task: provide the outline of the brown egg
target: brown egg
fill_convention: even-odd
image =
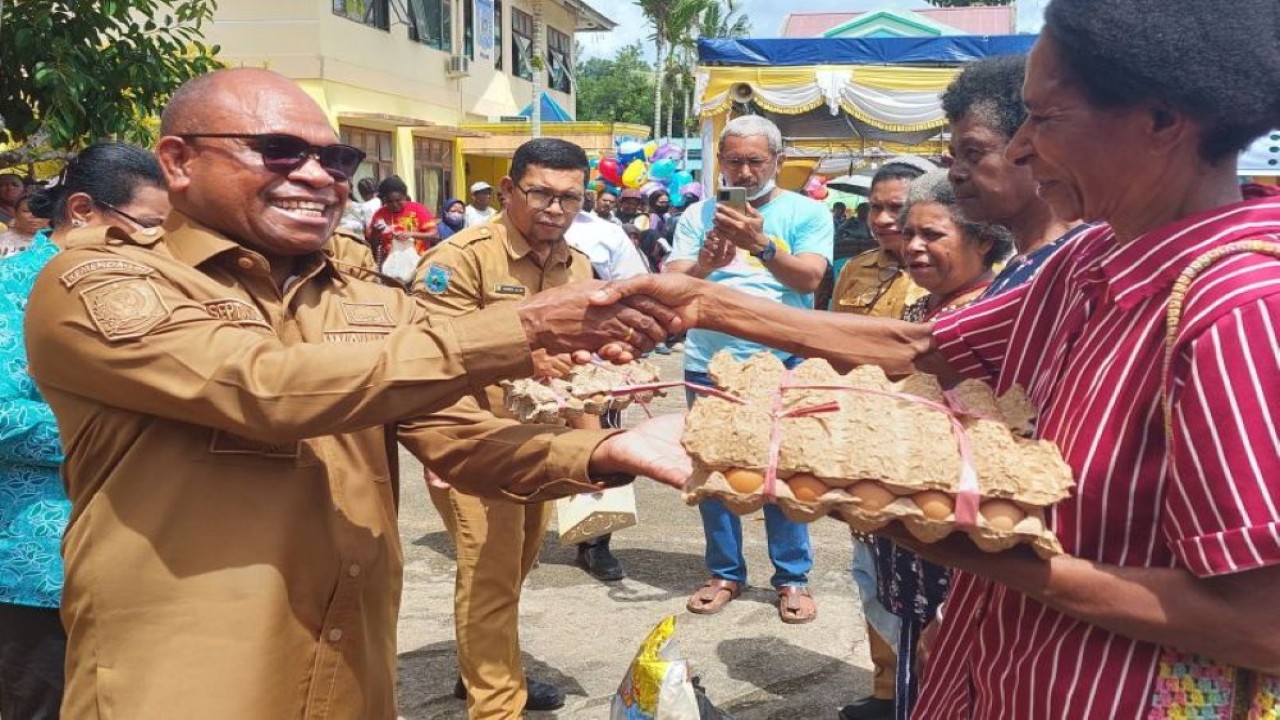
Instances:
[[[601,393],[596,393],[591,396],[591,400],[598,404],[602,404],[606,402],[608,398],[607,394]]]
[[[945,492],[929,490],[913,494],[912,499],[928,519],[942,521],[949,519],[954,511],[954,502],[952,497]]]
[[[724,472],[725,478],[732,489],[736,492],[746,494],[754,492],[762,487],[764,482],[764,475],[760,471],[743,468],[734,468]]]
[[[895,495],[875,481],[865,480],[853,486],[849,491],[852,496],[860,500],[859,508],[868,511],[877,511],[885,507],[896,499]]]
[[[1001,499],[994,499],[983,502],[980,507],[980,512],[991,528],[1002,531],[1011,531],[1022,519],[1026,517],[1026,513],[1016,504],[1010,501]]]
[[[827,485],[809,473],[797,473],[788,478],[786,482],[797,499],[803,502],[814,502],[830,489]]]

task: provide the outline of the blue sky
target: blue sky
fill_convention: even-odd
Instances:
[[[790,12],[803,10],[812,12],[829,11],[859,11],[892,7],[913,9],[931,7],[923,0],[805,0],[801,3],[794,0],[739,0],[737,5],[752,21],[753,37],[778,37],[783,20]],[[593,7],[620,24],[612,33],[582,33],[577,36],[584,46],[587,56],[612,57],[617,48],[636,41],[642,41],[648,46],[647,37],[650,33],[638,8],[629,0],[588,0]]]

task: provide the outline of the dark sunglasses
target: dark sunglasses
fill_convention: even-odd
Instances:
[[[270,171],[284,175],[292,172],[313,158],[338,182],[347,182],[356,172],[366,153],[358,148],[344,144],[335,144],[316,146],[299,137],[286,134],[187,133],[178,135],[185,140],[201,138],[221,138],[242,140],[252,150],[262,157],[263,165]]]

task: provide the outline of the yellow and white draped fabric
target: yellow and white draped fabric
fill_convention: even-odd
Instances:
[[[751,88],[751,101],[768,112],[786,115],[798,115],[824,107],[835,117],[842,111],[876,129],[892,132],[915,132],[943,127],[947,123],[940,102],[941,94],[959,72],[959,68],[854,65],[849,66],[755,67],[699,67],[696,85],[700,117],[706,120],[726,113],[733,107],[737,85],[743,84]]]

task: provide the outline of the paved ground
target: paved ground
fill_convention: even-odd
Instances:
[[[683,609],[688,595],[705,580],[701,527],[696,509],[686,506],[676,492],[646,481],[636,483],[639,525],[615,536],[614,550],[630,572],[629,580],[607,585],[594,580],[575,566],[573,549],[561,548],[554,533],[548,533],[539,565],[532,573],[523,594],[521,631],[525,668],[533,678],[556,683],[569,695],[566,707],[557,713],[531,714],[531,718],[590,720],[608,718],[609,702],[641,640],[667,614],[677,615],[677,636],[682,652],[693,664],[713,702],[739,720],[834,718],[837,708],[870,690],[870,667],[863,625],[847,570],[851,554],[848,529],[830,520],[810,526],[816,561],[810,581],[820,610],[816,622],[798,627],[780,623],[768,582],[771,571],[766,552],[763,523],[759,515],[743,518],[752,587],[717,616],[697,616]],[[454,565],[451,544],[422,486],[420,465],[404,455],[401,529],[406,553],[405,588],[399,629],[401,714],[408,720],[465,718],[465,703],[452,698],[456,667],[451,611]],[[666,377],[679,377],[681,355],[660,358]],[[681,397],[659,400],[668,411],[682,408]]]

